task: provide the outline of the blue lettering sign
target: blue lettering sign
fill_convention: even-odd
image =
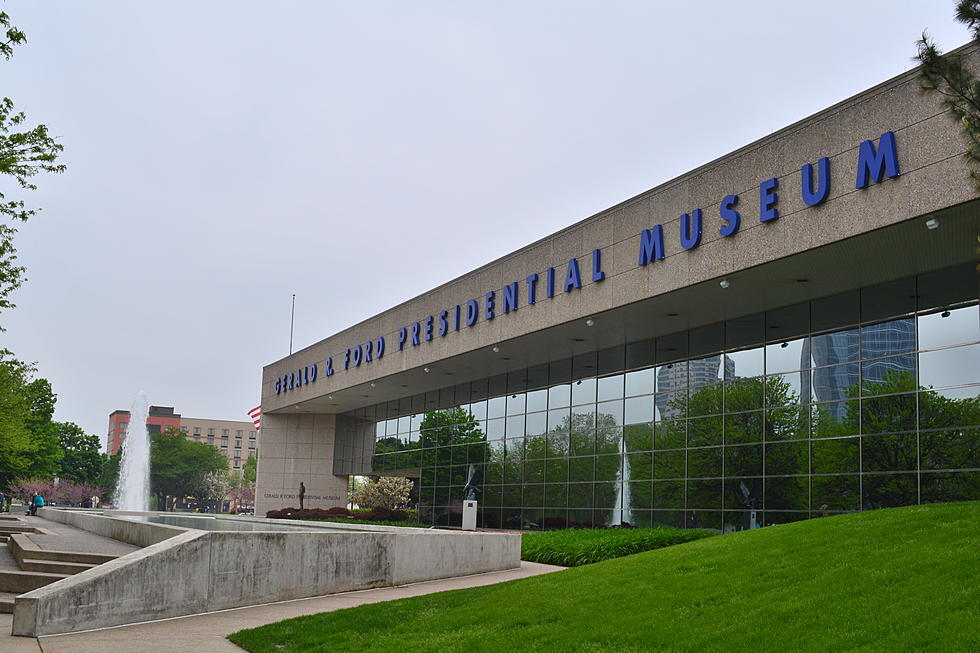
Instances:
[[[380,336],[376,341],[376,358],[380,359],[383,357],[385,349],[385,340],[383,336]]]
[[[466,326],[469,327],[474,325],[477,319],[479,311],[478,302],[472,299],[467,301],[466,308]]]
[[[332,357],[328,357],[326,360],[325,369],[325,375],[329,377],[334,374]]]
[[[433,316],[431,315],[426,317],[425,321],[424,336],[425,341],[431,341],[433,337]]]
[[[565,279],[563,287],[563,292],[568,292],[573,288],[581,288],[581,280],[577,258],[573,258],[569,260]]]
[[[449,325],[447,319],[448,314],[448,310],[442,310],[439,314],[439,319],[440,325],[438,334],[440,336],[444,336],[448,333]]]
[[[495,300],[494,302],[495,292],[493,291],[489,291],[486,293],[485,304],[485,319],[490,320],[494,319],[495,315],[494,308],[495,310]]]
[[[400,327],[398,335],[398,347],[399,351],[403,350],[405,343],[407,339],[407,329],[404,327]]]
[[[547,272],[546,283],[546,294],[548,298],[553,298],[555,295],[555,271],[553,267],[549,267]]]
[[[888,131],[880,136],[878,150],[870,140],[863,141],[860,145],[855,188],[859,189],[866,188],[869,184],[869,175],[875,184],[881,181],[883,172],[887,172],[887,177],[892,178],[900,175],[894,132]]]
[[[723,199],[720,206],[720,217],[727,223],[722,225],[719,231],[720,235],[726,237],[734,235],[738,230],[740,226],[740,213],[732,208],[738,204],[739,196],[734,194],[730,194]]]
[[[593,250],[592,259],[592,281],[597,283],[605,279],[605,275],[601,268],[601,250],[597,248]]]
[[[658,224],[652,229],[645,229],[642,231],[639,255],[638,260],[638,265],[645,266],[653,260],[656,259],[660,260],[664,259],[665,253],[663,231],[662,225]]]
[[[460,305],[455,306],[454,330],[459,332],[461,323],[461,309]]]
[[[505,315],[512,311],[516,311],[518,307],[518,282],[514,282],[503,287],[503,311]]]
[[[538,275],[536,273],[529,275],[526,279],[527,288],[528,294],[528,304],[533,305],[536,301],[536,284],[538,280]]]
[[[361,363],[362,359],[362,349],[361,345],[358,345],[353,348],[353,363],[355,367],[359,367]]]
[[[420,333],[421,327],[420,322],[414,322],[412,325],[412,346],[418,346],[420,343]]]
[[[365,354],[364,359],[366,363],[372,361],[372,357],[373,343],[372,341],[368,341],[364,344],[365,350]]]
[[[760,184],[760,222],[768,222],[777,219],[779,215],[778,211],[775,207],[778,201],[778,194],[773,191],[779,186],[777,177],[765,181]]]
[[[809,206],[815,206],[825,201],[829,195],[830,185],[830,160],[826,157],[822,157],[818,162],[818,187],[815,192],[813,188],[812,170],[813,166],[810,164],[806,164],[801,168],[802,194],[802,199]]]
[[[702,235],[702,213],[701,209],[695,209],[691,214],[685,213],[680,216],[680,242],[682,247],[686,250],[690,250],[696,248],[700,243]]]

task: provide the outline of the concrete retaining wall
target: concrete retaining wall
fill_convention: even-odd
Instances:
[[[103,516],[101,511],[68,510],[46,507],[38,509],[38,516],[48,520],[66,524],[99,535],[142,547],[146,547],[184,533],[185,529],[168,525],[120,519],[113,519]],[[128,513],[115,511],[119,514],[131,514],[138,515],[147,513]]]
[[[391,528],[366,532],[238,532],[183,530],[175,536],[92,569],[15,598],[13,634],[31,636],[56,634],[360,589],[385,586],[513,568],[520,565],[520,536],[516,534],[455,532]],[[117,521],[88,514],[94,519]],[[133,525],[152,525],[133,521]]]

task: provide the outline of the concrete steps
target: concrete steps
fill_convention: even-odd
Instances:
[[[14,607],[14,599],[16,594],[8,592],[0,592],[0,613],[12,614]]]
[[[97,566],[96,564],[70,562],[55,560],[43,560],[27,558],[18,559],[18,564],[23,571],[43,572],[48,573],[70,575],[82,572]]]
[[[0,592],[12,592],[18,595],[40,588],[69,576],[68,574],[62,574],[17,570],[19,571],[0,570]]]

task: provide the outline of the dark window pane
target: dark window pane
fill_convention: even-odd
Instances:
[[[765,508],[768,522],[772,520],[770,510],[809,510],[809,477],[767,477],[765,481]]]
[[[980,385],[971,387],[935,392],[918,393],[919,414],[919,428],[923,430],[956,427],[980,426]]]
[[[858,437],[817,440],[811,441],[811,458],[812,474],[826,474],[855,473],[859,471],[860,458]]]
[[[595,480],[608,482],[620,480],[621,471],[621,457],[618,455],[597,455],[595,458]]]
[[[681,479],[685,477],[686,463],[686,457],[685,450],[676,450],[672,451],[658,451],[654,453],[654,479]]]
[[[654,449],[672,449],[684,447],[686,444],[686,420],[672,420],[670,421],[659,422],[654,425]]]
[[[761,445],[748,445],[744,446],[725,446],[725,477],[745,477],[758,476],[762,474],[763,454],[763,449]]]
[[[980,429],[957,429],[919,433],[921,466],[922,470],[956,469],[980,468]]]
[[[568,495],[567,489],[567,485],[563,483],[550,483],[545,486],[545,497],[544,501],[546,507],[566,507]]]
[[[870,509],[914,505],[918,503],[917,474],[868,474],[863,476],[863,509]]]
[[[917,450],[916,435],[912,432],[895,434],[864,436],[862,444],[862,471],[866,472],[889,471],[913,471],[917,469]]]
[[[593,505],[593,483],[569,483],[568,488],[568,508],[588,509],[590,510],[588,521],[591,521],[591,509]]]
[[[813,369],[811,376],[812,382],[812,387],[805,395],[814,397],[819,402],[843,400],[857,396],[859,383],[859,365],[855,363],[845,363],[826,367]]]
[[[860,506],[860,481],[858,475],[848,475],[844,476],[812,476],[812,506],[815,511],[849,511],[858,510]]]
[[[763,405],[765,384],[763,378],[753,378],[749,379],[739,379],[725,384],[725,412],[739,412],[762,409]]]
[[[724,423],[722,415],[715,415],[715,416],[692,419],[688,419],[688,442],[689,446],[697,446],[716,445],[722,443],[722,435]]]
[[[635,424],[624,427],[624,433],[626,440],[626,450],[632,452],[645,451],[649,451],[653,449],[653,424]]]
[[[796,441],[792,442],[779,442],[765,444],[765,472],[766,476],[807,474],[809,470],[809,449],[807,441]]]
[[[811,429],[814,437],[819,438],[855,435],[860,432],[860,404],[858,400],[824,403],[811,406]]]
[[[693,480],[688,482],[687,493],[687,505],[688,509],[721,509],[722,505],[722,482],[719,480]]]
[[[759,442],[762,440],[764,415],[762,411],[754,411],[742,413],[732,413],[724,415],[725,440],[726,444]]]
[[[882,319],[915,311],[915,303],[916,289],[915,278],[910,277],[891,282],[861,289],[861,321],[865,322]]]
[[[922,473],[921,478],[921,487],[922,503],[957,501],[974,501],[980,499],[980,471],[950,473],[946,472],[934,473]]]
[[[568,477],[570,482],[590,482],[594,480],[594,457],[588,456],[589,457],[572,458],[568,459]]]
[[[685,500],[684,481],[672,481],[670,482],[654,482],[654,507],[658,509],[683,509]]]
[[[644,453],[631,453],[626,456],[626,462],[629,468],[623,472],[624,476],[629,479],[635,481],[653,479],[653,469],[652,465],[653,459],[652,453],[646,452]],[[624,472],[628,471],[628,474]]]
[[[722,447],[705,448],[689,449],[687,458],[688,460],[688,478],[694,478],[706,477],[710,478],[722,476]]]
[[[780,440],[805,439],[809,437],[809,407],[794,406],[771,409],[766,411],[766,440]]]
[[[862,402],[862,408],[861,429],[863,434],[869,434],[913,430],[916,426],[916,394],[905,394],[881,397],[865,398]]]

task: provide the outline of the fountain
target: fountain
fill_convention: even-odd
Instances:
[[[117,509],[131,511],[147,511],[149,507],[150,446],[146,424],[148,415],[148,401],[145,393],[141,390],[134,400],[123,446],[118,481],[114,497],[114,502]]]
[[[632,501],[630,483],[631,472],[629,458],[626,453],[625,433],[621,438],[619,452],[621,462],[617,475],[613,510],[607,526],[621,526],[625,524],[634,525],[634,518],[632,512]]]

